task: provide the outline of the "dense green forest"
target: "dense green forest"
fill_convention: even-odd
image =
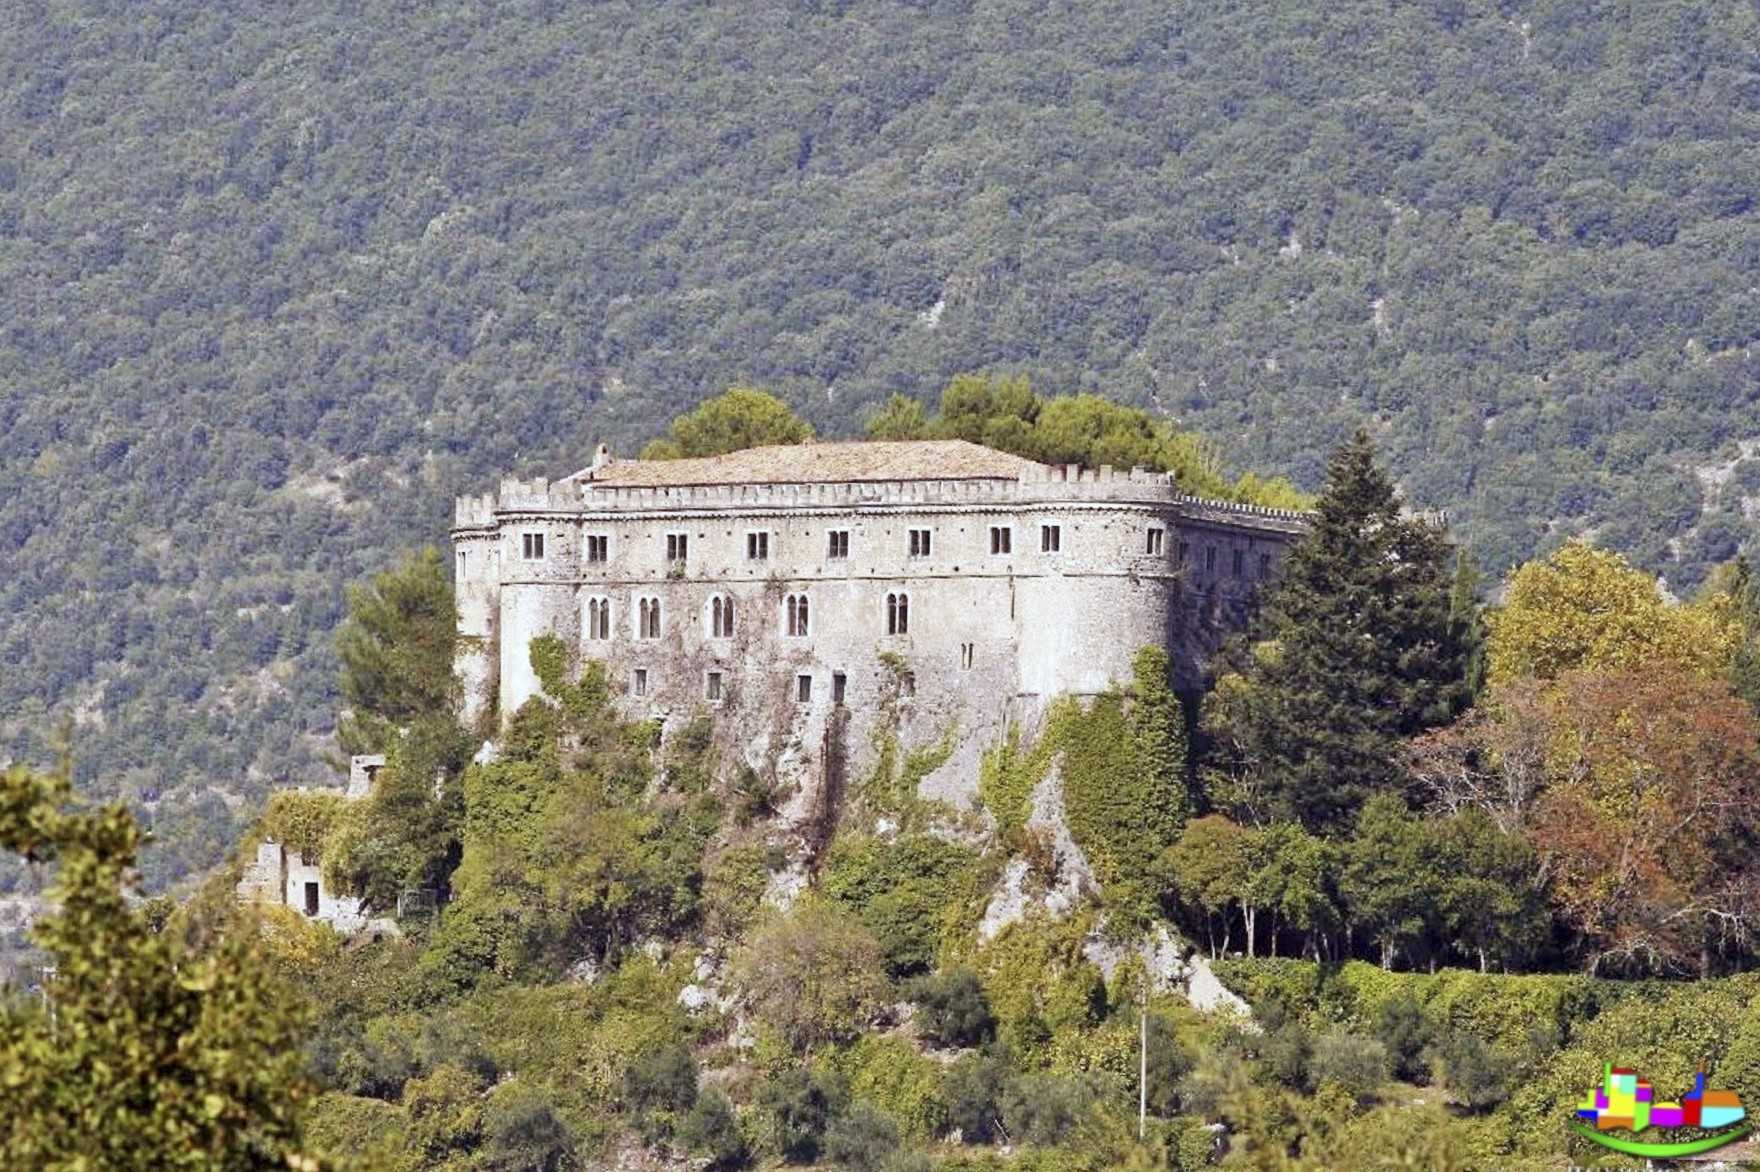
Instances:
[[[443,533],[450,496],[506,471],[566,473],[600,436],[631,452],[682,407],[739,380],[777,389],[824,435],[852,434],[894,392],[928,399],[959,370],[1026,371],[1044,391],[1095,391],[1207,433],[1231,464],[1317,486],[1325,447],[1367,419],[1414,502],[1448,509],[1492,573],[1582,529],[1684,590],[1749,537],[1746,494],[1760,488],[1758,381],[1760,90],[1753,6],[1663,2],[1188,3],[868,2],[420,5],[389,1],[289,4],[271,21],[236,1],[20,0],[0,32],[0,632],[4,751],[43,761],[53,717],[79,720],[81,783],[131,797],[170,841],[208,844],[183,858],[150,844],[145,865],[162,880],[214,861],[229,829],[278,782],[324,777],[344,583]]]

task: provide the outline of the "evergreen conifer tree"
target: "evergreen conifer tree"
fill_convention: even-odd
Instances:
[[[1346,826],[1369,795],[1397,787],[1400,739],[1449,720],[1467,700],[1465,625],[1451,602],[1454,582],[1445,530],[1429,520],[1402,516],[1396,488],[1378,463],[1368,433],[1360,431],[1334,454],[1310,531],[1293,547],[1260,616],[1260,651],[1246,664],[1244,701],[1232,708],[1227,736],[1279,815],[1295,818],[1316,831]]]

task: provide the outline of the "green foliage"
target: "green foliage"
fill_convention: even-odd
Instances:
[[[1019,1059],[1030,1064],[1042,1058],[1052,1037],[1064,1031],[1084,1028],[1097,1022],[1105,1012],[1105,986],[1099,971],[1080,954],[1088,926],[1086,918],[1078,916],[1061,922],[1031,917],[1008,926],[980,951],[974,963],[996,1022],[998,1036]]]
[[[783,401],[758,388],[736,386],[701,403],[693,410],[674,419],[665,438],[651,442],[642,452],[642,459],[670,459],[711,456],[759,446],[798,444],[813,439],[813,428],[795,415]]]
[[[537,1089],[514,1082],[497,1087],[492,1091],[484,1108],[481,1162],[483,1167],[498,1172],[562,1172],[579,1166],[574,1158],[575,1138],[550,1099]]]
[[[1095,1097],[1091,1088],[1081,1079],[1051,1074],[1024,1074],[1013,1079],[1004,1090],[1001,1106],[1002,1116],[1009,1135],[1018,1142],[1045,1145],[1057,1144],[1071,1135],[1095,1107]]]
[[[1393,1076],[1409,1081],[1421,1080],[1426,1073],[1425,1053],[1434,1038],[1434,1027],[1410,990],[1406,989],[1382,1001],[1369,1018],[1373,1035],[1385,1048]]]
[[[1361,431],[1333,454],[1312,525],[1286,556],[1280,577],[1263,604],[1258,634],[1269,646],[1238,665],[1245,682],[1230,705],[1212,706],[1209,730],[1223,748],[1224,766],[1262,790],[1270,812],[1317,830],[1339,830],[1370,795],[1399,788],[1399,740],[1451,719],[1468,697],[1462,629],[1451,619],[1449,551],[1443,531],[1428,520],[1405,516],[1392,480],[1379,465],[1367,431]]]
[[[757,1097],[757,1106],[768,1122],[771,1146],[787,1163],[812,1163],[819,1157],[827,1128],[848,1104],[848,1088],[838,1076],[796,1067],[783,1072],[761,1085]]]
[[[283,790],[273,794],[258,828],[262,836],[300,853],[308,862],[322,859],[333,829],[344,813],[346,804],[342,794],[326,791]]]
[[[640,1119],[651,1120],[658,1112],[669,1118],[693,1108],[698,1096],[698,1080],[695,1062],[689,1050],[682,1046],[674,1045],[640,1054],[625,1071],[623,1079],[623,1098],[628,1109]]]
[[[1031,794],[1043,777],[1055,755],[1056,743],[1052,738],[1042,737],[1030,748],[1022,749],[1018,727],[1011,725],[1001,743],[985,751],[980,763],[979,797],[996,822],[1001,840],[1010,847],[1018,847],[1026,823],[1031,813]]]
[[[689,1149],[707,1158],[709,1168],[717,1172],[744,1167],[751,1159],[751,1148],[728,1097],[718,1090],[708,1090],[697,1097],[696,1103],[679,1128],[679,1136]]]
[[[858,1100],[849,1110],[835,1119],[827,1129],[824,1146],[826,1155],[833,1164],[857,1172],[880,1172],[899,1145],[898,1129],[887,1116],[869,1104]]]
[[[966,1144],[985,1144],[993,1141],[1000,1134],[1003,1093],[1012,1074],[1012,1063],[1005,1047],[992,1044],[978,1053],[964,1056],[949,1067],[942,1087],[946,1105],[946,1123],[950,1131],[957,1131]]]
[[[1334,1028],[1314,1039],[1308,1074],[1316,1086],[1330,1083],[1340,1087],[1359,1103],[1365,1102],[1376,1094],[1389,1075],[1389,1056],[1386,1048],[1380,1041],[1341,1029]]]
[[[788,914],[770,921],[751,936],[735,963],[736,982],[748,998],[753,1014],[796,1051],[805,1051],[824,1044],[852,1038],[862,1033],[886,990],[885,969],[881,947],[858,920],[828,901],[809,899],[797,903]]]
[[[1454,1030],[1445,1035],[1438,1044],[1436,1061],[1441,1082],[1455,1102],[1471,1110],[1482,1110],[1500,1103],[1507,1095],[1510,1081],[1508,1057],[1497,1055],[1477,1036],[1464,1030]]]
[[[1080,464],[1087,467],[1145,468],[1174,473],[1184,492],[1284,508],[1305,508],[1310,501],[1286,481],[1246,475],[1232,484],[1221,473],[1221,462],[1213,448],[1196,434],[1181,431],[1140,407],[1126,406],[1089,393],[1046,398],[1034,392],[1026,375],[964,374],[954,377],[942,392],[939,413],[931,419],[921,403],[895,394],[869,420],[868,435],[878,440],[959,438],[1053,464]]]
[[[835,841],[822,867],[820,888],[824,895],[854,913],[882,946],[889,971],[895,976],[906,976],[931,969],[950,918],[961,911],[964,875],[976,864],[975,851],[928,834],[907,834],[889,842],[876,836],[844,835]]]
[[[907,994],[918,1006],[916,1022],[919,1033],[930,1042],[941,1046],[966,1047],[979,1045],[994,1034],[995,1023],[976,973],[961,965],[919,978],[908,985]]]
[[[713,933],[726,938],[733,938],[750,923],[758,913],[771,871],[769,848],[758,846],[728,848],[719,855],[706,871],[703,896],[706,924]]]
[[[70,781],[65,775],[42,776],[16,766],[0,774],[0,848],[55,867],[54,910],[36,921],[31,935],[55,968],[44,1008],[19,1001],[0,1004],[0,1162],[12,1167],[282,1168],[302,1160],[299,1112],[309,1092],[299,1047],[305,1022],[303,1008],[272,977],[249,920],[235,923],[204,951],[192,951],[170,932],[155,932],[124,894],[141,838],[133,820],[119,804],[89,811],[70,809]]]
[[[1384,793],[1369,800],[1358,817],[1354,835],[1348,844],[1338,885],[1353,925],[1380,946],[1383,968],[1390,967],[1397,949],[1423,947],[1430,938],[1439,909],[1437,895],[1444,883],[1423,822],[1411,815],[1400,798]]]
[[[942,1088],[944,1074],[940,1063],[931,1057],[917,1053],[903,1038],[870,1034],[828,1058],[828,1064],[845,1079],[854,1100],[868,1103],[883,1114],[898,1134],[913,1141],[928,1141],[945,1127],[947,1110]]]
[[[349,589],[349,617],[336,636],[336,653],[341,664],[341,692],[352,713],[339,729],[345,751],[361,753],[383,752],[389,747],[392,731],[419,719],[451,711],[456,692],[453,665],[457,621],[453,594],[439,550],[428,546],[393,568],[375,575],[368,584]]]

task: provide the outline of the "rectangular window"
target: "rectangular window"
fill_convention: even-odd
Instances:
[[[1041,525],[1041,546],[1042,552],[1058,552],[1060,549],[1061,529],[1060,525]]]
[[[812,696],[812,675],[803,674],[796,677],[796,702],[801,703],[810,703]]]
[[[668,562],[682,562],[686,560],[688,555],[688,535],[684,533],[668,533],[666,537],[666,558]]]
[[[746,535],[747,541],[747,554],[748,560],[762,561],[768,559],[769,537],[768,532],[751,532]]]
[[[305,914],[309,917],[315,917],[319,911],[319,896],[320,888],[318,882],[305,882],[304,887],[304,902]]]
[[[638,697],[646,696],[648,689],[648,669],[638,668],[633,670],[632,687],[633,694]]]
[[[1146,539],[1146,554],[1153,556],[1163,554],[1165,530],[1158,527],[1152,527],[1147,530]]]
[[[828,535],[827,559],[836,560],[846,559],[849,554],[849,532],[845,530],[830,530]]]
[[[909,548],[911,558],[931,556],[931,529],[909,529]]]
[[[1216,568],[1216,548],[1213,546],[1207,546],[1205,553],[1205,573],[1208,575],[1214,575]]]
[[[915,672],[905,671],[899,676],[900,688],[900,695],[905,698],[914,697],[916,685]]]
[[[1004,526],[992,526],[989,531],[990,535],[990,552],[994,555],[1011,553],[1012,539],[1012,528]]]
[[[1181,540],[1178,544],[1177,549],[1177,564],[1183,567],[1188,563],[1190,556],[1190,542]]]
[[[1261,553],[1259,557],[1259,566],[1258,575],[1261,580],[1268,579],[1271,575],[1271,555],[1268,553]]]
[[[975,643],[961,643],[961,670],[971,670],[975,657]]]
[[[466,575],[466,566],[467,564],[465,551],[459,551],[457,555],[457,566],[456,579],[462,581]]]
[[[839,672],[833,674],[833,704],[842,705],[845,701],[847,680],[845,673]]]
[[[723,698],[723,673],[719,671],[711,671],[706,674],[705,689],[705,697],[708,701],[717,702]]]
[[[608,559],[608,535],[587,535],[586,540],[586,560],[590,563],[605,563]]]
[[[523,557],[528,560],[542,560],[545,555],[545,535],[541,533],[523,533],[522,538]]]
[[[1239,549],[1232,550],[1232,565],[1231,572],[1234,577],[1240,577],[1243,573],[1243,552]]]

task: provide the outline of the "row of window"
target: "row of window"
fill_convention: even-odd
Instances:
[[[908,529],[908,551],[911,558],[926,558],[932,556],[934,530],[926,528]],[[770,534],[764,530],[746,533],[747,560],[764,561],[769,558]],[[667,562],[678,564],[688,560],[688,533],[670,533],[665,535]],[[1012,554],[1012,526],[992,526],[989,530],[989,546],[991,555]],[[849,558],[849,530],[830,530],[827,536],[827,559],[842,560]],[[589,563],[604,563],[609,557],[608,535],[587,535],[585,552]],[[522,553],[527,560],[542,560],[545,556],[545,533],[522,533]],[[1045,524],[1040,526],[1040,552],[1055,553],[1061,551],[1061,525]],[[1158,557],[1164,553],[1166,529],[1152,526],[1145,531],[1145,554]],[[1239,577],[1245,574],[1245,550],[1232,549],[1232,576]],[[1206,546],[1204,553],[1204,573],[1215,575],[1218,547]],[[1258,578],[1269,578],[1271,571],[1271,553],[1258,554]],[[1177,565],[1190,564],[1191,542],[1182,540],[1177,547]]]
[[[704,673],[704,699],[712,703],[719,703],[727,698],[730,682],[727,671],[712,668]],[[811,703],[814,691],[814,676],[803,673],[794,677],[793,697],[797,703]],[[643,698],[649,694],[650,674],[647,668],[635,668],[631,678],[631,694]],[[846,673],[836,672],[832,674],[832,702],[840,706],[845,702],[847,682]]]
[[[934,530],[926,528],[910,528],[908,532],[908,554],[913,558],[932,557]],[[664,537],[666,562],[683,564],[689,557],[689,535],[685,533],[666,533]],[[746,534],[746,558],[752,561],[767,561],[770,553],[770,532],[753,531]],[[849,557],[850,534],[849,530],[828,530],[826,556],[828,560],[844,560]],[[585,555],[587,563],[603,563],[609,560],[609,535],[593,534],[585,537]],[[522,533],[522,553],[525,560],[543,560],[546,556],[546,535],[539,532]],[[991,554],[1008,554],[1012,552],[1012,526],[992,526],[989,531]],[[1059,552],[1061,547],[1061,526],[1056,524],[1040,525],[1040,547],[1042,552]]]
[[[704,610],[704,623],[707,636],[712,639],[730,639],[735,635],[736,609],[732,596],[716,595]],[[809,597],[804,593],[786,595],[781,614],[781,629],[787,637],[805,637],[811,634],[811,610]],[[663,629],[663,609],[659,597],[646,596],[635,599],[636,637],[643,640],[660,639]],[[584,637],[591,640],[609,640],[612,636],[611,599],[601,596],[588,599],[584,613]],[[887,593],[885,604],[885,623],[887,635],[909,634],[909,595],[903,592]]]

